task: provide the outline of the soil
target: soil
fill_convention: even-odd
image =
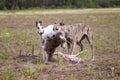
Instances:
[[[120,28],[120,13],[116,12],[117,13],[102,13],[80,14],[51,14],[29,15],[21,15],[17,16],[13,15],[5,16],[0,16],[0,80],[4,80],[7,78],[4,76],[10,76],[9,80],[20,80],[120,80]],[[41,51],[39,35],[36,30],[35,23],[35,22],[39,20],[43,20],[43,25],[53,24],[57,21],[59,22],[63,20],[65,24],[85,23],[90,25],[92,29],[94,37],[95,58],[95,60],[91,62],[90,55],[91,55],[90,48],[87,41],[85,40],[83,41],[84,45],[84,49],[86,49],[89,51],[86,53],[84,53],[78,56],[84,60],[78,64],[76,64],[69,62],[63,61],[58,55],[56,61],[52,62],[44,63],[42,63],[41,58]],[[66,53],[68,49],[63,49],[64,53]],[[80,51],[78,47],[75,52]],[[7,72],[7,70],[11,70],[11,73]],[[10,34],[9,35],[8,37],[6,33]],[[11,77],[10,74],[14,74]]]

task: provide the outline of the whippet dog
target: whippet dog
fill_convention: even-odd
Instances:
[[[53,54],[55,50],[58,46],[63,44],[65,41],[66,40],[65,35],[63,31],[55,31],[53,30],[54,28],[53,29],[54,25],[48,25],[47,27],[43,28],[42,23],[42,21],[38,21],[40,22],[36,22],[36,26],[37,30],[40,35],[42,49],[43,61],[47,61],[46,62],[51,60]]]
[[[63,23],[55,24],[54,25],[54,31],[64,31],[65,32],[65,36],[67,41],[68,53],[72,53],[73,54],[75,46],[76,46],[76,43],[79,47],[80,45],[81,51],[83,51],[83,47],[82,40],[84,40],[86,38],[89,43],[89,44],[91,48],[91,54],[92,52],[91,57],[93,61],[94,59],[94,52],[93,41],[93,37],[92,32],[90,26],[85,24],[81,23],[70,25],[66,25],[62,22]],[[70,50],[71,48],[71,52]]]

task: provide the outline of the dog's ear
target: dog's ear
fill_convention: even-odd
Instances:
[[[38,24],[38,23],[36,20],[36,28]]]
[[[65,25],[63,18],[62,21],[58,24],[62,26]]]
[[[61,27],[62,26],[66,24],[62,22],[61,22],[59,23]]]
[[[42,21],[39,21],[40,25],[42,25]]]
[[[57,24],[57,22],[53,23],[56,24]]]
[[[55,27],[54,26],[53,31],[58,31],[58,29],[59,28]]]

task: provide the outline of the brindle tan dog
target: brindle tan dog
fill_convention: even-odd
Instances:
[[[68,52],[73,54],[73,53],[75,49],[74,49],[76,45],[76,44],[80,46],[81,48],[81,52],[83,50],[83,46],[82,41],[83,40],[86,38],[90,45],[92,54],[91,57],[93,61],[94,59],[94,54],[93,41],[93,37],[92,32],[89,25],[84,24],[82,23],[71,25],[66,25],[63,23],[59,23],[61,24],[56,24],[54,25],[54,29],[52,30],[56,31],[61,30],[65,32],[66,36],[65,35],[67,42]],[[71,52],[70,50],[71,47]]]

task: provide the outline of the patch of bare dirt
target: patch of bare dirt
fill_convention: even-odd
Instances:
[[[14,76],[13,77],[14,80],[65,80],[119,80],[120,78],[120,52],[119,48],[120,42],[120,38],[118,37],[120,34],[118,30],[119,30],[120,22],[119,24],[120,19],[118,15],[120,14],[118,13],[112,13],[107,14],[109,13],[98,14],[100,13],[95,14],[91,13],[93,14],[51,14],[43,15],[24,16],[26,15],[18,16],[8,16],[0,18],[0,35],[3,30],[7,29],[7,31],[11,32],[12,36],[11,39],[8,39],[7,42],[3,43],[2,40],[4,39],[0,38],[0,53],[1,52],[3,52],[9,55],[4,55],[0,56],[0,80],[4,80],[3,79],[8,73],[4,73],[7,69],[11,69]],[[95,61],[91,61],[88,54],[90,54],[89,52],[79,56],[82,58],[87,57],[89,57],[88,58],[76,65],[69,62],[65,62],[60,59],[59,61],[59,59],[54,62],[50,62],[43,64],[41,61],[41,56],[39,35],[37,34],[35,26],[35,21],[39,21],[37,20],[42,20],[44,25],[46,26],[46,25],[54,23],[54,22],[63,20],[67,24],[72,24],[80,22],[82,22],[90,25],[92,29],[94,37],[95,57]],[[83,46],[89,50],[89,46],[85,40],[85,46]],[[34,44],[34,49],[31,48]],[[34,51],[34,54],[32,54],[32,50]],[[5,47],[1,46],[3,44],[5,45],[3,46]]]

